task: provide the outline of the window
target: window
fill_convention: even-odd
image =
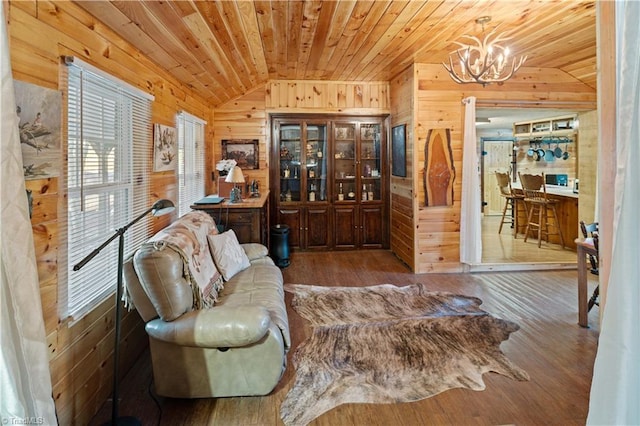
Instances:
[[[64,295],[66,310],[63,314],[77,320],[114,292],[117,280],[118,242],[113,241],[79,271],[73,271],[73,266],[113,235],[117,229],[124,226],[149,208],[148,193],[148,160],[151,143],[150,106],[152,97],[74,58],[66,58],[68,66],[68,127],[66,187],[67,194],[66,265],[66,280],[68,284]],[[129,229],[125,236],[125,256],[129,256],[149,235],[148,218],[144,218]]]
[[[179,216],[181,216],[189,211],[192,204],[196,201],[204,197],[204,180],[205,176],[204,163],[204,127],[206,122],[192,115],[182,111],[178,116],[178,190],[179,194],[178,209]]]

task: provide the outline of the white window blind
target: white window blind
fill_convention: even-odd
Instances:
[[[180,112],[177,117],[178,125],[178,179],[179,205],[178,207],[179,217],[190,211],[190,206],[196,201],[204,197],[205,174],[204,165],[204,127],[206,122],[186,112]]]
[[[126,225],[149,208],[148,193],[148,158],[151,142],[150,110],[152,97],[76,59],[68,62],[68,130],[66,186],[67,192],[67,221],[66,314],[77,320],[116,290],[118,259],[118,244],[117,239],[105,248],[79,271],[73,271],[73,266],[114,234],[116,230]],[[125,256],[129,256],[149,235],[148,218],[144,218],[129,229],[125,235]]]

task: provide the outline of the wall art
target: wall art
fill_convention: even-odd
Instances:
[[[177,137],[175,128],[159,124],[154,124],[154,172],[169,171],[175,169],[177,161]]]
[[[232,140],[222,140],[222,153],[223,159],[228,160],[233,159],[241,169],[259,169],[259,139],[234,139]]]
[[[406,177],[406,134],[405,130],[406,124],[392,127],[392,176]]]
[[[24,177],[29,180],[59,176],[62,168],[61,137],[61,126],[62,120],[61,111],[62,97],[59,91],[19,81],[14,80],[16,109],[19,120],[19,132],[23,163]]]
[[[423,179],[423,183],[425,194],[425,206],[449,206],[453,205],[453,185],[455,178],[455,169],[453,159],[451,144],[450,129],[430,129],[428,132],[425,147],[425,163]]]

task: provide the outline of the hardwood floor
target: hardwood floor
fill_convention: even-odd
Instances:
[[[399,285],[421,282],[433,290],[449,291],[479,297],[484,301],[482,308],[495,315],[518,323],[522,327],[500,346],[511,360],[529,373],[531,381],[518,382],[494,373],[484,374],[486,389],[480,392],[458,389],[450,390],[425,400],[399,404],[350,404],[337,407],[311,423],[316,426],[357,425],[491,425],[506,424],[529,425],[582,425],[586,420],[592,371],[598,339],[598,307],[591,310],[589,317],[592,328],[587,329],[577,326],[577,271],[496,272],[468,274],[431,274],[413,275],[390,251],[293,253],[291,266],[283,270],[286,283],[296,283],[339,286],[358,286],[391,283]],[[308,334],[308,324],[290,308],[289,317],[293,345],[286,372],[275,390],[269,396],[187,400],[158,397],[159,407],[151,397],[151,372],[149,354],[145,353],[121,383],[120,415],[132,415],[141,419],[144,425],[281,425],[279,407],[295,378],[291,355]],[[99,424],[110,419],[110,404],[106,402],[91,424]],[[590,291],[595,287],[598,277],[590,276]],[[285,299],[290,307],[291,296],[288,292]]]
[[[483,264],[498,264],[502,263],[528,265],[532,265],[529,269],[546,264],[551,267],[576,268],[576,251],[562,247],[558,244],[550,244],[543,241],[541,247],[537,247],[537,239],[531,237],[525,244],[523,235],[519,234],[515,239],[509,224],[505,224],[500,235],[498,232],[501,216],[482,216],[482,242],[483,246],[482,259]]]

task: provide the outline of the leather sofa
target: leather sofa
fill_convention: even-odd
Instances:
[[[290,347],[290,339],[281,271],[268,256],[267,248],[259,244],[238,244],[235,235],[229,235],[229,231],[219,235],[213,219],[204,212],[193,211],[183,216],[146,242],[125,265],[125,303],[133,304],[145,322],[149,338],[155,388],[160,396],[187,398],[265,395],[271,392],[281,378],[286,366],[286,355]],[[242,257],[245,264],[231,275],[218,267],[236,255]],[[215,251],[213,242],[224,237],[223,243]],[[230,246],[243,253],[234,253]]]

